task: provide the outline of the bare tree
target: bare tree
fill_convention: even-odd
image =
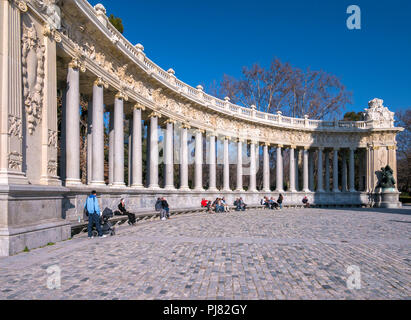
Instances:
[[[411,109],[409,109],[404,111],[400,111],[397,115],[398,120],[398,125],[406,129],[397,136],[398,148],[398,161],[397,165],[398,177],[398,187],[400,191],[410,192],[411,188],[411,148],[410,144],[411,138]]]
[[[222,98],[228,96],[232,102],[247,107],[256,106],[257,110],[272,113],[279,111],[288,116],[301,117],[308,115],[312,118],[321,119],[328,118],[340,113],[351,100],[351,93],[347,91],[345,87],[336,76],[327,73],[323,71],[313,71],[309,69],[305,71],[297,68],[293,68],[290,64],[281,62],[278,58],[274,58],[271,63],[269,68],[262,67],[258,64],[254,64],[251,68],[243,67],[241,79],[238,79],[224,74],[223,79],[219,85],[214,82],[210,88],[212,93]]]

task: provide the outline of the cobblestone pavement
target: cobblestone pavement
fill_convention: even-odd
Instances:
[[[286,209],[282,211],[254,211],[211,215],[202,213],[175,217],[167,221],[144,222],[134,227],[123,227],[118,230],[118,235],[104,239],[86,239],[84,235],[68,241],[8,258],[0,258],[0,299],[272,299],[410,299],[411,293],[410,251],[411,247],[411,209],[380,210],[372,209],[345,210],[329,209]],[[352,265],[359,266],[361,273],[361,290],[351,290],[347,289],[347,267]],[[56,290],[47,289],[47,269],[55,264],[61,269],[61,288]]]

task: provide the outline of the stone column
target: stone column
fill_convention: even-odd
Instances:
[[[313,150],[309,150],[309,189],[312,193],[313,192],[315,191],[314,182],[314,152]]]
[[[297,192],[300,190],[299,179],[299,162],[301,151],[300,149],[295,149],[295,188]]]
[[[295,166],[295,151],[296,147],[295,146],[291,146],[290,149],[290,166],[289,170],[290,174],[289,178],[290,180],[290,192],[296,192],[295,181],[296,183],[295,175],[296,171]]]
[[[271,192],[270,187],[270,165],[269,152],[269,148],[270,144],[269,143],[265,143],[263,147],[263,191],[266,192]]]
[[[217,191],[216,184],[216,137],[215,133],[210,133],[208,134],[209,138],[209,187],[208,191]]]
[[[154,112],[149,116],[150,120],[150,161],[149,165],[150,169],[149,180],[149,189],[159,189],[158,178],[159,155],[158,144],[158,124],[159,114]]]
[[[356,192],[355,187],[355,161],[354,154],[355,150],[354,148],[350,148],[349,171],[349,191],[352,192]]]
[[[229,162],[229,143],[230,137],[225,137],[224,140],[223,163],[224,169],[223,180],[223,190],[226,191],[231,191],[230,187],[229,172],[229,167],[230,169]]]
[[[104,108],[103,83],[101,79],[97,79],[94,83],[93,90],[93,101],[92,124],[92,178],[91,185],[105,185],[104,174]]]
[[[86,139],[87,143],[87,160],[86,158],[87,166],[87,177],[86,182],[87,186],[92,184],[93,174],[93,100],[89,100],[88,102],[87,117],[87,133],[86,131],[87,137]]]
[[[340,192],[339,188],[338,169],[338,153],[339,149],[337,148],[334,149],[333,164],[333,192]]]
[[[248,191],[255,192],[257,192],[256,185],[256,148],[257,142],[255,141],[251,141],[250,148],[250,182]]]
[[[180,190],[189,190],[188,179],[188,143],[187,138],[188,134],[188,130],[190,126],[186,124],[183,124],[181,128],[181,141],[180,174]]]
[[[319,148],[318,151],[318,159],[317,178],[317,185],[318,183],[317,190],[319,192],[324,192],[324,190],[323,185],[324,187],[323,180],[323,148]]]
[[[326,192],[330,192],[330,161],[329,152],[327,149],[325,152],[325,190]]]
[[[125,187],[124,172],[124,105],[125,95],[120,92],[116,94],[114,102],[114,152],[113,156],[114,160],[114,164],[113,187]]]
[[[23,102],[23,92],[28,96],[30,87],[23,90],[22,83],[22,50],[21,13],[17,5],[16,1],[0,1],[0,103],[0,184],[28,184],[25,172],[27,172],[23,165],[23,159],[26,152],[26,146],[23,146],[23,129],[26,125],[23,115],[26,107]],[[27,39],[25,45],[27,52],[27,59],[29,59],[28,54],[30,43]],[[31,58],[37,62],[37,58],[35,55]],[[30,80],[27,74],[25,78],[26,82]],[[40,154],[36,154],[36,158],[40,159]],[[35,94],[33,87],[30,93]],[[25,2],[20,1],[23,6]],[[32,74],[29,76],[33,77],[36,75]],[[30,100],[28,105],[31,107]],[[6,217],[9,213],[5,212]],[[33,46],[39,46],[34,43]],[[37,162],[35,165],[40,166]],[[5,199],[8,197],[4,195]]]
[[[282,151],[283,145],[278,145],[277,148],[276,175],[276,192],[284,192],[283,185],[283,162]]]
[[[115,137],[114,122],[114,110],[113,105],[110,110],[109,117],[109,168],[109,186],[113,185],[114,179],[114,141]]]
[[[53,34],[49,33],[46,26],[43,30],[44,58],[44,80],[43,95],[41,111],[42,148],[42,170],[40,184],[47,185],[61,185],[61,181],[58,176],[58,140],[57,97],[57,77],[56,40]],[[14,83],[10,83],[16,93],[16,99],[21,99],[21,95],[17,94],[22,86]],[[19,29],[15,26],[11,26],[15,37],[20,37]],[[20,52],[20,46],[14,46],[13,50]],[[13,80],[15,81],[21,81],[21,76]],[[31,144],[30,139],[25,142]],[[20,21],[12,21],[15,23],[20,23]],[[31,161],[27,158],[27,162]]]
[[[346,192],[348,191],[347,186],[347,159],[345,149],[342,153],[342,182],[341,180],[342,188],[342,192]]]
[[[66,185],[77,185],[81,184],[80,175],[80,114],[79,109],[80,103],[79,72],[79,67],[74,60],[69,65],[67,77],[66,111],[66,151]]]
[[[202,136],[204,132],[203,130],[197,130],[195,133],[195,190],[198,191],[204,191],[203,186],[203,181],[202,177],[203,173],[202,171],[203,167],[203,143]]]
[[[303,154],[303,191],[307,193],[308,192],[310,192],[309,188],[309,184],[308,180],[309,176],[308,170],[309,171],[308,165],[309,151],[309,147],[304,147]]]
[[[243,186],[243,166],[242,155],[243,157],[242,148],[243,140],[239,138],[237,141],[237,186],[236,191],[238,192],[242,192],[244,191]]]
[[[166,121],[165,145],[165,190],[175,190],[174,183],[174,126],[175,122],[170,119]]]
[[[133,109],[133,121],[132,144],[132,182],[131,187],[140,189],[143,188],[143,179],[142,175],[143,171],[142,152],[142,116],[141,114],[145,107],[139,104],[136,104]]]

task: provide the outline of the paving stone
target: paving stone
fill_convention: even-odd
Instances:
[[[43,248],[19,255],[0,259],[0,299],[189,299],[352,299],[411,299],[411,265],[411,209],[388,210],[370,209],[365,210],[311,209],[279,210],[274,216],[271,211],[251,211],[218,215],[192,214],[165,221],[144,222],[134,227],[125,226],[118,228],[116,237],[88,240],[82,235],[70,241],[56,244],[53,249]],[[361,290],[351,290],[347,289],[347,268],[353,265],[360,267],[361,275]],[[48,268],[55,265],[61,269],[61,288],[54,290],[47,289]]]

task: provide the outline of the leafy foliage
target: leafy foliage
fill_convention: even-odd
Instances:
[[[110,14],[109,19],[110,22],[122,35],[124,31],[124,25],[123,27],[122,19],[118,17],[116,17],[112,14]]]

